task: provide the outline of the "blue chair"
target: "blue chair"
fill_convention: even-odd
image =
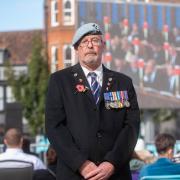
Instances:
[[[145,176],[140,179],[141,180],[180,180],[180,174],[178,175],[164,175],[150,176]]]

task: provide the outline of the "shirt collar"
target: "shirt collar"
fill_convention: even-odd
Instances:
[[[102,77],[103,72],[102,63],[96,70],[92,71],[89,70],[83,66],[81,66],[86,77],[87,77],[89,72],[95,72],[96,73],[98,77]]]
[[[7,148],[6,151],[8,153],[14,153],[19,152],[23,152],[22,149],[18,148]]]

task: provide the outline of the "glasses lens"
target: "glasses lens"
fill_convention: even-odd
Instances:
[[[90,43],[94,46],[100,46],[102,41],[100,39],[94,38],[89,41],[87,40],[82,41],[80,44],[81,47],[87,47],[89,44]]]
[[[99,39],[92,39],[92,41],[91,41],[94,46],[98,46],[101,45],[101,40]]]

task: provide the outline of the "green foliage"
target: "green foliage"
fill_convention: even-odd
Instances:
[[[177,112],[179,112],[175,109],[159,109],[155,111],[154,112],[153,117],[154,121],[162,122],[164,121],[173,120],[171,119],[176,119],[178,115]]]
[[[158,122],[161,123],[159,122],[169,121],[173,119],[177,119],[178,115],[178,110],[176,109],[165,109],[161,108],[163,109],[145,109],[147,110],[143,109],[141,111],[141,119],[145,119],[145,116],[147,116],[147,111],[148,113],[152,118],[152,119],[154,122]]]
[[[7,74],[9,85],[12,86],[13,93],[17,101],[18,101],[22,104],[23,108],[23,114],[24,116],[28,121],[33,134],[35,134],[43,130],[44,124],[44,118],[45,100],[45,96],[47,88],[47,83],[49,74],[48,71],[48,65],[46,60],[43,54],[42,38],[38,35],[36,35],[33,40],[32,45],[32,52],[30,60],[28,64],[28,73],[26,74],[22,74],[16,78],[11,67],[10,63],[7,65],[8,69]]]

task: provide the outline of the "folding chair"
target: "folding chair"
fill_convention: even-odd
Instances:
[[[0,160],[0,180],[32,180],[33,174],[33,164],[29,162],[16,160]]]
[[[178,175],[164,175],[150,176],[145,176],[140,179],[141,180],[180,180],[180,174]]]

